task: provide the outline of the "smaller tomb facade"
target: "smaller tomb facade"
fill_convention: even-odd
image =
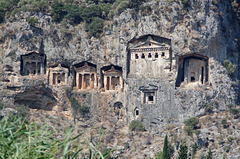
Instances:
[[[123,88],[123,83],[122,72],[122,68],[117,66],[112,65],[110,66],[106,66],[102,68],[103,80],[103,86],[106,91],[111,90],[118,90],[122,88]]]
[[[49,84],[51,85],[66,84],[67,84],[67,82],[69,71],[67,67],[65,66],[63,66],[60,64],[56,65],[51,66],[48,70],[49,76]]]
[[[98,88],[98,81],[97,74],[96,65],[92,64],[88,62],[83,62],[74,66],[75,74],[75,84],[77,88],[78,89],[82,90],[89,89],[94,89]]]

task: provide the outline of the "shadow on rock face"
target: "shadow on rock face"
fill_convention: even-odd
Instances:
[[[35,109],[42,109],[51,111],[54,105],[55,106],[57,104],[57,100],[56,99],[53,95],[53,93],[51,89],[44,86],[38,87],[34,86],[27,89],[23,92],[17,94],[14,99],[15,99],[15,104],[26,105],[30,107],[28,108]]]

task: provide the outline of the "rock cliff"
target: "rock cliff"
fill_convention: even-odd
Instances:
[[[127,125],[134,119],[142,121],[148,130],[157,130],[166,126],[171,123],[176,125],[193,116],[202,116],[208,113],[219,112],[227,109],[227,105],[232,104],[236,105],[239,100],[240,50],[240,26],[238,18],[233,9],[233,1],[198,0],[190,1],[191,6],[185,6],[183,1],[166,0],[144,2],[141,6],[146,7],[150,6],[150,10],[143,10],[127,9],[118,16],[104,22],[103,31],[97,38],[86,31],[84,22],[76,25],[54,22],[50,14],[39,12],[21,12],[10,16],[0,27],[0,99],[3,103],[24,104],[34,109],[41,109],[52,110],[55,105],[61,107],[58,111],[70,110],[69,96],[75,96],[81,104],[91,106],[91,114],[95,120],[106,121],[110,120],[118,123]],[[166,67],[162,65],[158,68],[166,70],[163,75],[152,78],[144,78],[150,71],[146,69],[144,74],[137,78],[129,77],[129,67],[143,68],[143,64],[132,66],[128,60],[132,60],[130,49],[136,47],[135,40],[142,41],[143,43],[152,42],[162,47],[168,47],[171,54],[168,58],[163,54],[160,56],[165,56],[165,60],[169,60]],[[46,69],[37,75],[22,75],[23,56],[34,52],[46,56],[46,62],[44,62]],[[92,80],[97,78],[94,89],[79,90],[82,85],[87,87],[87,83],[76,84],[76,72],[78,67],[82,67],[81,62],[89,63],[85,65],[96,69],[96,76],[88,78]],[[65,66],[69,71],[68,75],[64,74],[65,79],[57,78],[58,83],[65,81],[64,85],[50,85],[50,68],[58,64]],[[111,70],[110,66],[116,70],[111,72],[113,77],[120,81],[121,85],[118,90],[110,91],[106,83],[108,79],[104,80],[105,72]],[[198,60],[203,64],[201,76],[194,72],[190,72],[186,76],[186,69],[199,68],[200,64],[193,63]],[[231,65],[236,67],[232,74],[224,63],[227,59]],[[29,24],[28,20],[31,16],[39,20],[35,26]],[[164,43],[155,39],[157,37],[168,39],[171,43]],[[148,69],[156,70],[152,64]],[[189,66],[185,63],[190,59]],[[200,82],[195,81],[197,76]],[[81,75],[79,79],[85,78]],[[120,70],[121,75],[117,74]]]

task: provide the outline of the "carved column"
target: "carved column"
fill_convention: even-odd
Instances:
[[[83,73],[82,75],[82,81],[81,86],[82,84],[82,89],[85,89],[85,80],[84,82],[85,78]]]
[[[109,90],[113,90],[112,81],[112,76],[109,76]]]

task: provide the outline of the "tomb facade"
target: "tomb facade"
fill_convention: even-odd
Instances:
[[[106,66],[102,68],[103,82],[103,86],[106,91],[111,90],[118,90],[122,88],[123,88],[123,83],[122,72],[122,68],[118,66],[110,65],[111,66]]]
[[[74,65],[75,77],[75,84],[76,88],[80,90],[93,89],[97,89],[98,87],[98,83],[97,72],[96,65],[93,64],[85,61],[78,64]]]
[[[21,75],[26,76],[32,74],[32,75],[36,75],[45,74],[46,70],[46,55],[44,54],[40,54],[35,52],[31,52],[31,53],[25,55],[21,55],[21,65],[20,69]]]
[[[176,86],[180,86],[182,83],[187,84],[195,83],[200,84],[205,84],[208,80],[209,75],[208,74],[209,70],[208,65],[208,57],[200,55],[201,54],[192,53],[194,54],[190,54],[179,57],[179,63],[178,76],[176,82]]]
[[[161,37],[155,35],[151,35],[150,34],[139,37],[138,39],[134,39],[129,42],[128,55],[127,66],[128,64],[128,78],[154,78],[165,77],[170,70],[171,72],[172,64],[172,60],[171,41],[172,40]]]
[[[48,68],[48,74],[49,78],[48,80],[50,85],[56,85],[63,84],[67,84],[68,74],[69,76],[69,70],[67,66],[64,66],[60,64],[55,64],[57,65],[53,65]]]

